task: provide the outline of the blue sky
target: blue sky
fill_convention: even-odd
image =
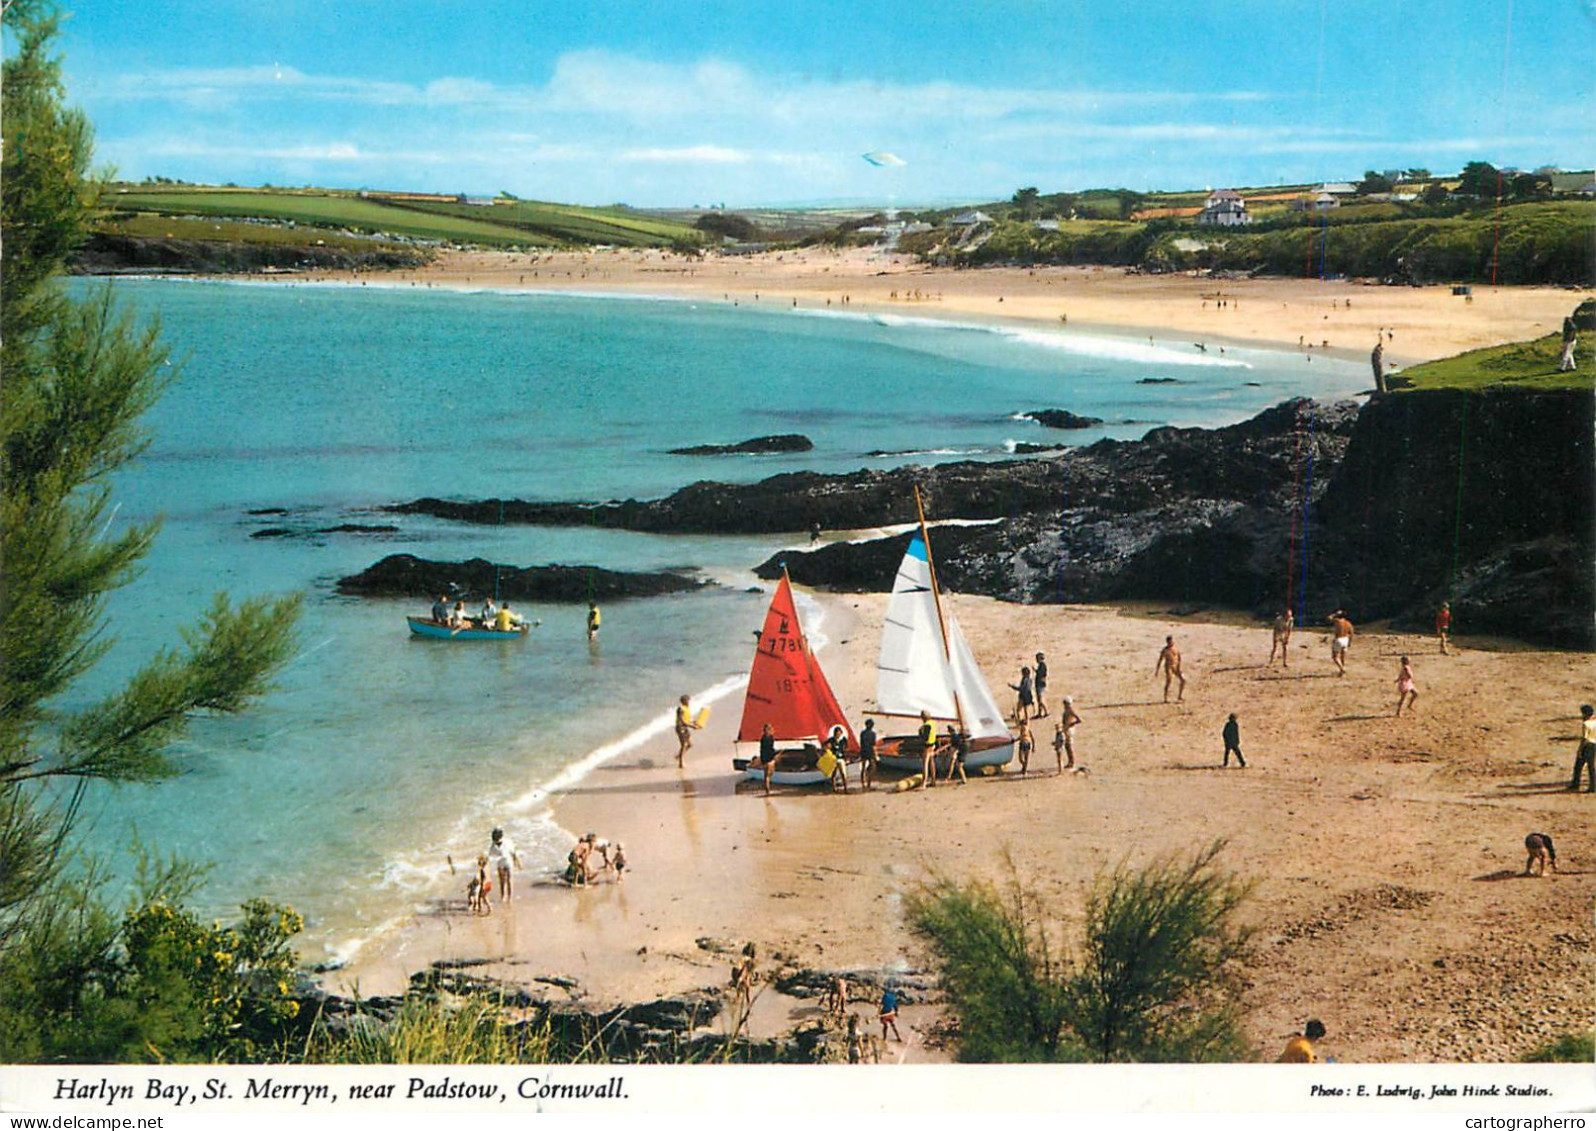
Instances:
[[[708,2],[312,0],[79,0],[61,44],[71,96],[96,122],[99,159],[132,181],[156,174],[189,180],[496,193],[596,204],[739,206],[851,199],[904,202],[1005,197],[1024,184],[1051,191],[1103,186],[1176,189],[1356,178],[1366,168],[1422,167],[1451,172],[1473,158],[1526,167],[1590,168],[1596,149],[1596,0],[1231,0],[1227,2],[954,4],[935,0]],[[904,164],[875,168],[861,154],[886,151]]]

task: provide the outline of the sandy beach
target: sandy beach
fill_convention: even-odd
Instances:
[[[1596,659],[1461,635],[1456,656],[1439,656],[1435,642],[1360,625],[1346,678],[1335,677],[1324,631],[1312,624],[1293,638],[1290,671],[1267,667],[1269,629],[1235,614],[1177,616],[1164,608],[1022,607],[961,595],[954,606],[992,685],[1002,689],[1035,650],[1049,654],[1053,697],[1071,693],[1085,721],[1076,738],[1088,774],[1055,775],[1047,737],[1028,778],[1010,772],[961,787],[908,792],[751,791],[730,769],[741,693],[719,702],[679,771],[671,734],[601,766],[555,801],[560,826],[624,842],[633,872],[578,891],[523,873],[513,904],[481,918],[438,907],[369,946],[329,984],[369,995],[399,991],[411,973],[441,959],[486,960],[480,972],[517,981],[575,977],[587,1001],[613,1005],[701,987],[724,988],[729,960],[715,948],[757,941],[768,973],[779,967],[884,970],[929,967],[930,957],[904,924],[903,897],[932,875],[1004,884],[1013,872],[1045,899],[1065,935],[1079,926],[1088,887],[1105,872],[1227,840],[1222,866],[1257,885],[1244,913],[1258,933],[1248,972],[1248,1030],[1260,1058],[1270,1059],[1309,1015],[1326,1021],[1325,1049],[1342,1061],[1494,1061],[1515,1059],[1552,1037],[1592,1026],[1596,984],[1590,912],[1596,877],[1591,797],[1566,792],[1580,702],[1591,698]],[[1151,335],[1163,341],[1234,342],[1365,356],[1380,330],[1394,330],[1385,356],[1399,365],[1551,332],[1582,295],[1557,288],[1478,288],[1469,303],[1442,287],[1400,288],[1317,281],[1134,276],[1114,269],[935,271],[878,251],[807,251],[694,261],[652,250],[553,254],[449,253],[425,271],[384,276],[382,284],[628,293],[964,320],[1005,319],[1072,330]],[[885,597],[824,596],[825,667],[845,709],[857,720],[871,704]],[[905,1043],[888,1057],[909,1062],[951,1059],[937,1037],[938,1006],[906,1008]],[[766,984],[747,1023],[754,1036],[773,1034],[816,1015],[815,1003],[778,994]],[[1152,664],[1170,632],[1186,653],[1187,701],[1163,704]],[[1562,870],[1543,879],[1520,878],[1530,831],[1553,835]],[[1420,696],[1413,717],[1392,718],[1400,654],[1412,654]],[[1220,769],[1220,727],[1237,711],[1249,767]],[[657,688],[662,714],[685,688]]]
[[[1549,287],[1474,287],[1470,299],[1453,295],[1449,286],[1397,287],[1279,277],[1225,280],[1185,275],[1134,275],[1120,268],[991,268],[960,270],[927,267],[908,257],[865,248],[844,250],[810,249],[742,256],[720,255],[696,259],[657,250],[623,249],[528,254],[448,251],[423,270],[383,273],[383,285],[471,287],[669,296],[792,309],[864,312],[961,321],[1007,321],[1070,331],[1153,337],[1162,343],[1245,344],[1366,358],[1381,331],[1390,331],[1384,355],[1390,365],[1405,366],[1478,347],[1550,334],[1588,291]],[[332,273],[313,276],[355,283],[355,275]]]
[[[480,972],[519,981],[558,976],[578,978],[588,1001],[609,1005],[727,982],[727,960],[697,940],[757,941],[767,974],[782,965],[840,970],[926,968],[930,956],[904,925],[903,896],[932,875],[1006,883],[1010,869],[1045,900],[1064,934],[1078,927],[1088,886],[1104,872],[1226,840],[1222,866],[1256,884],[1244,916],[1258,931],[1247,977],[1248,1031],[1261,1058],[1270,1059],[1308,1015],[1325,1019],[1327,1052],[1345,1062],[1511,1061],[1557,1034],[1589,1030],[1596,995],[1590,910],[1596,883],[1591,796],[1566,792],[1579,708],[1596,674],[1593,656],[1531,650],[1462,633],[1453,656],[1440,656],[1435,641],[1360,625],[1345,678],[1335,676],[1325,633],[1313,627],[1293,637],[1290,670],[1267,666],[1269,629],[1238,615],[1179,617],[1162,608],[1021,607],[960,595],[952,603],[993,686],[1002,688],[1035,650],[1048,653],[1054,698],[1070,693],[1083,717],[1076,748],[1089,773],[1058,776],[1046,741],[1025,778],[1012,771],[963,786],[910,792],[750,791],[730,769],[740,693],[719,703],[679,771],[670,734],[597,771],[557,800],[559,824],[624,842],[634,871],[578,892],[523,874],[514,903],[485,918],[438,910],[372,946],[331,981],[367,995],[400,990],[409,974],[438,959],[488,959]],[[830,644],[821,656],[845,710],[857,718],[870,703],[885,597],[821,597]],[[887,1056],[910,1063],[950,1059],[936,1039],[936,1006],[905,1009],[904,1043]],[[748,1022],[754,1035],[771,1034],[816,1015],[815,1004],[765,988]],[[1152,664],[1169,633],[1185,651],[1186,702],[1165,704]],[[1524,835],[1534,830],[1554,836],[1560,872],[1522,879]],[[1399,656],[1412,655],[1420,697],[1412,717],[1393,718]],[[1248,768],[1220,768],[1220,730],[1229,711],[1237,711]]]

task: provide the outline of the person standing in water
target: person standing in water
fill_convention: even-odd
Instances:
[[[586,624],[587,638],[590,642],[597,638],[601,624],[601,613],[596,603],[589,602]]]
[[[494,867],[499,888],[500,902],[509,902],[513,895],[512,879],[513,875],[513,868],[521,866],[512,841],[507,839],[502,828],[496,827],[491,831],[491,842],[487,854],[487,862]]]

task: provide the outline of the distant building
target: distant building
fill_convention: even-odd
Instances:
[[[1314,211],[1321,212],[1326,212],[1336,209],[1341,205],[1338,196],[1327,191],[1321,191],[1313,197],[1311,206]]]
[[[1035,222],[1035,225],[1038,229],[1046,231],[1059,231],[1061,222],[1057,219],[1040,219]]]
[[[1357,192],[1356,186],[1347,182],[1324,183],[1317,191],[1320,194],[1327,194],[1337,198],[1355,196]]]
[[[1590,171],[1558,172],[1548,175],[1553,193],[1558,195],[1573,194],[1590,195],[1592,183],[1596,181],[1596,174]]]
[[[992,222],[992,217],[978,210],[958,213],[951,218],[950,223],[955,225],[968,226]]]
[[[1212,192],[1197,217],[1198,224],[1217,226],[1237,226],[1250,224],[1253,220],[1240,193],[1233,190],[1226,189]]]

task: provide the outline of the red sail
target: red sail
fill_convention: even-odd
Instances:
[[[756,648],[738,738],[738,742],[758,742],[764,724],[770,723],[777,741],[824,739],[833,726],[842,726],[851,744],[856,746],[855,736],[809,647],[797,615],[788,577],[784,574],[772,599]]]

